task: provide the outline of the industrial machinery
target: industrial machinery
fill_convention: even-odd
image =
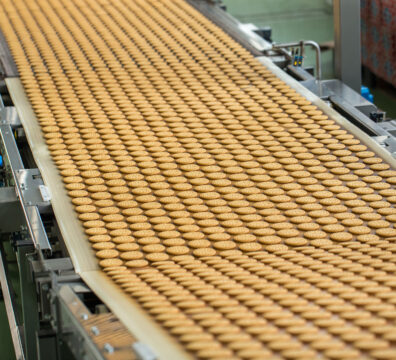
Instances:
[[[0,0],[0,55],[2,78],[0,85],[0,152],[2,157],[0,175],[0,271],[1,287],[17,359],[283,359],[370,359],[395,359],[396,254],[394,225],[396,125],[360,94],[360,62],[358,1],[335,0],[337,79],[321,79],[319,46],[308,39],[297,43],[273,44],[267,30],[236,21],[218,1],[192,0],[73,0]],[[305,70],[301,60],[307,45],[317,50],[315,74]]]

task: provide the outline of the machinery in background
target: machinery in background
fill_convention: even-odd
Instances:
[[[271,28],[259,28],[253,24],[241,24],[225,11],[223,6],[217,1],[201,1],[189,0],[189,2],[227,31],[229,27],[223,25],[233,23],[238,29],[240,34],[236,37],[233,31],[227,32],[247,48],[252,48],[256,57],[266,56],[275,64],[298,81],[312,93],[320,98],[386,149],[392,156],[396,158],[396,121],[386,117],[386,113],[380,110],[370,101],[361,95],[361,58],[360,35],[360,0],[343,1],[333,0],[335,37],[335,67],[336,79],[321,79],[321,57],[319,45],[315,41],[305,40],[297,42],[279,44],[271,42]],[[304,55],[306,46],[312,46],[316,53],[315,76],[312,68],[304,69]]]

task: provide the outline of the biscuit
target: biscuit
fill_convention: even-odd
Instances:
[[[291,246],[304,246],[308,244],[308,240],[304,238],[300,237],[288,237],[290,238],[286,238],[284,241],[285,244]]]
[[[111,249],[107,249],[105,250],[101,250],[96,252],[96,256],[101,259],[110,259],[115,258],[117,257],[119,253],[117,250]]]
[[[330,237],[332,240],[341,242],[345,241],[349,241],[353,239],[353,235],[349,233],[345,232],[336,232],[331,234]]]
[[[221,251],[222,250],[230,250],[235,248],[236,246],[235,242],[231,241],[216,241],[213,245],[214,248]]]
[[[98,220],[100,218],[98,214],[93,212],[83,212],[78,215],[78,218],[82,221],[89,221]]]
[[[216,252],[215,250],[211,248],[206,247],[204,248],[197,248],[193,250],[193,253],[194,255],[199,257],[212,256],[216,254]]]
[[[100,261],[99,264],[101,267],[106,268],[110,267],[119,266],[123,264],[123,261],[117,258],[107,258]]]
[[[238,248],[243,251],[247,252],[251,252],[258,251],[262,249],[262,245],[260,243],[256,242],[250,242],[248,243],[244,243],[238,244]]]
[[[89,240],[92,242],[100,242],[111,241],[112,239],[109,235],[105,234],[102,234],[98,235],[93,235],[89,237]]]
[[[120,258],[127,261],[130,260],[135,260],[143,258],[143,256],[142,252],[138,251],[125,251],[120,254]]]
[[[142,248],[144,252],[153,253],[158,252],[162,252],[166,249],[165,248],[163,245],[159,244],[148,244],[150,245],[146,245]]]
[[[148,262],[146,260],[140,259],[138,260],[134,260],[126,261],[125,264],[128,268],[140,268],[144,267],[148,265]]]
[[[118,243],[117,247],[116,245],[117,250],[124,252],[126,252],[135,251],[139,249],[139,245],[135,243],[131,242],[128,242],[124,243]]]
[[[115,247],[114,243],[110,242],[97,242],[92,245],[92,248],[98,251],[110,249],[113,249]]]
[[[166,245],[169,246],[166,250],[168,254],[173,255],[184,255],[189,253],[190,251],[190,249],[188,247],[184,246],[172,246],[168,244]]]
[[[145,258],[148,260],[154,262],[160,261],[164,261],[168,259],[169,257],[169,255],[164,252],[152,252],[147,254],[146,253]]]

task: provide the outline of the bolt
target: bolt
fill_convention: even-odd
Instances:
[[[86,313],[82,313],[84,314],[81,314],[81,318],[84,320],[87,320],[88,319],[88,315]]]
[[[112,346],[108,343],[107,343],[105,344],[104,345],[104,349],[106,352],[110,354],[114,352],[114,347]]]
[[[96,336],[98,336],[100,333],[99,329],[95,326],[92,326],[91,328],[91,332]]]

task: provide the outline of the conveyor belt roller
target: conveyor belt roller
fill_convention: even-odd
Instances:
[[[182,0],[0,0],[0,24],[14,57],[24,87],[39,122],[48,147],[102,269],[153,318],[190,353],[201,359],[317,359],[396,359],[396,255],[395,171],[357,138],[277,77],[219,28]]]

